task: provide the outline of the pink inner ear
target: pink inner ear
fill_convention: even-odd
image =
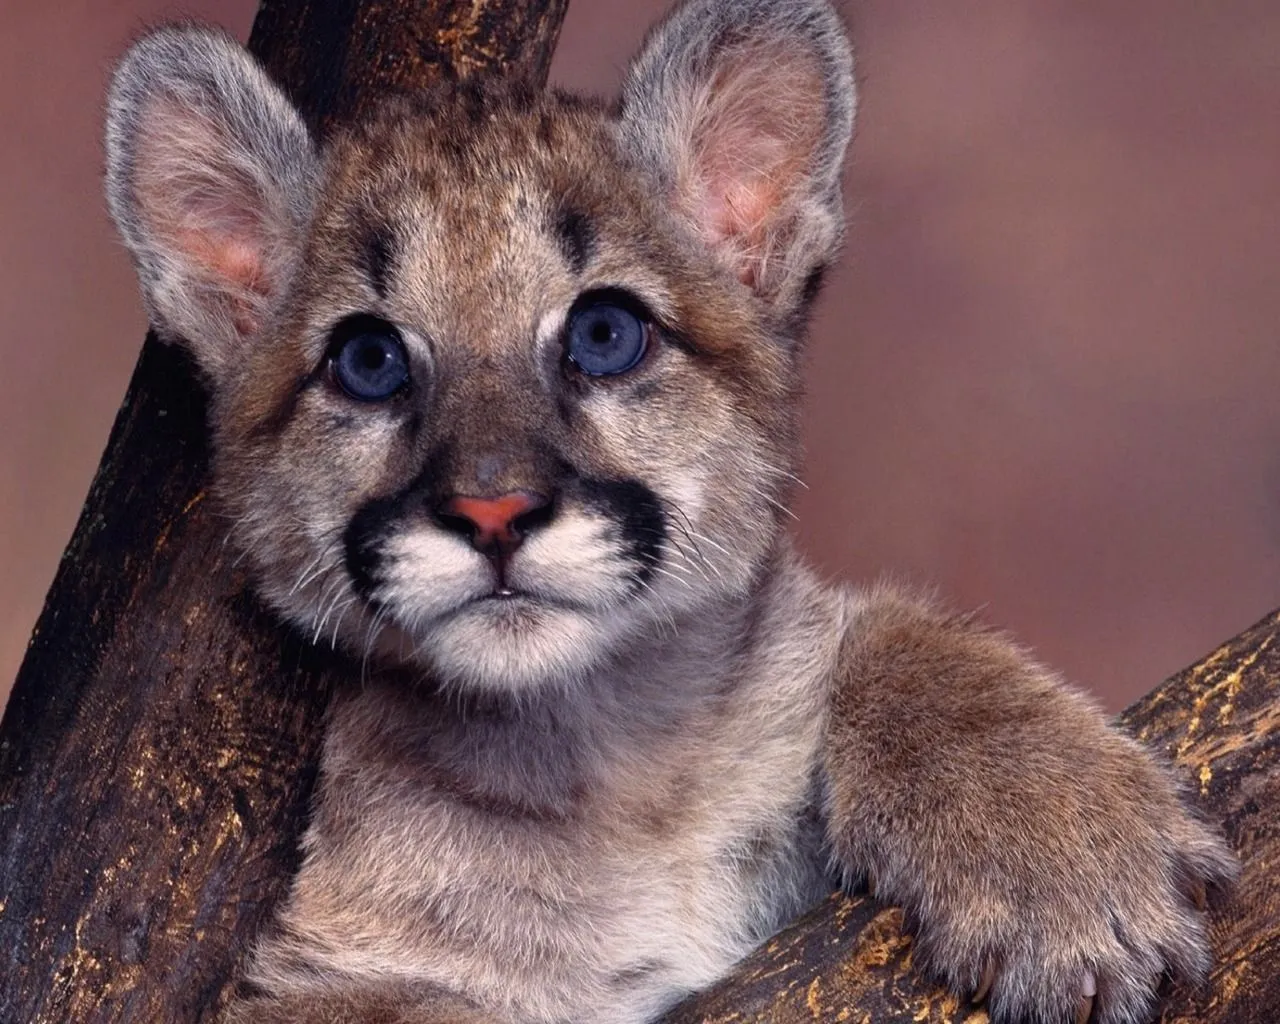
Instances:
[[[783,230],[794,212],[790,206],[805,182],[822,137],[825,115],[825,88],[820,67],[812,55],[783,44],[749,46],[728,58],[702,97],[693,136],[691,166],[685,168],[685,187],[694,199],[692,212],[714,246],[731,245],[741,281],[755,288],[775,232]]]
[[[261,249],[230,236],[217,236],[208,232],[179,231],[178,243],[184,250],[192,254],[193,260],[207,270],[207,277],[215,283],[225,285],[226,298],[235,328],[242,335],[253,334],[261,325],[257,312],[261,299],[269,298],[270,290],[267,283]]]
[[[209,118],[171,101],[159,100],[148,110],[146,120],[150,129],[141,135],[135,159],[138,210],[156,248],[200,294],[203,301],[221,306],[242,336],[258,330],[262,306],[271,293],[268,254],[271,242],[266,198],[248,170],[237,162],[243,157]]]

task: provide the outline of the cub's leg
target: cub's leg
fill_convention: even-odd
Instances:
[[[1146,1020],[1163,971],[1198,979],[1207,969],[1206,926],[1200,910],[1205,886],[1229,881],[1237,866],[1221,840],[1189,811],[1168,771],[1132,739],[1109,727],[1100,711],[1000,635],[906,593],[884,586],[854,599],[834,683],[824,755],[829,787],[829,837],[845,873],[871,881],[881,899],[901,905],[917,934],[917,960],[961,994],[988,994],[995,1024],[1068,1024],[1077,1020],[1121,1024]]]
[[[231,1005],[220,1020],[220,1024],[511,1024],[498,1017],[480,1010],[470,1003],[445,992],[403,989],[393,984],[372,988],[359,987],[326,989],[308,993],[279,996],[264,995],[238,999]]]

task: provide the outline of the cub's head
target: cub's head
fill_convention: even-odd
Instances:
[[[697,0],[679,8],[648,37],[614,106],[495,85],[457,85],[387,102],[378,115],[317,145],[284,95],[242,49],[221,35],[194,29],[164,29],[140,40],[119,66],[109,102],[107,187],[112,212],[135,261],[154,326],[190,348],[210,387],[217,484],[266,600],[302,629],[375,657],[415,661],[444,684],[514,691],[571,682],[614,658],[643,656],[645,638],[687,628],[750,591],[776,546],[797,452],[798,340],[816,283],[841,240],[839,173],[853,117],[851,58],[837,18],[822,0]]]

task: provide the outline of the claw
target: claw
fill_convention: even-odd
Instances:
[[[989,994],[995,978],[996,971],[994,963],[989,963],[985,969],[980,983],[977,989],[971,998],[972,1005],[981,1005],[986,999]]]
[[[1077,1004],[1075,1024],[1088,1024],[1091,1017],[1097,992],[1096,976],[1091,972],[1086,974],[1081,987],[1081,999]]]

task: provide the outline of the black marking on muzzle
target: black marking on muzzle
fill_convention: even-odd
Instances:
[[[355,591],[363,599],[371,604],[378,604],[376,593],[381,582],[380,575],[383,559],[382,548],[394,530],[401,501],[401,496],[371,500],[353,516],[343,535],[345,566]]]
[[[635,577],[639,586],[650,582],[661,560],[663,547],[668,535],[666,515],[659,497],[646,485],[635,479],[583,479],[581,485],[584,503],[618,523],[621,538],[627,548],[627,555],[639,565]]]
[[[439,492],[445,471],[452,454],[452,447],[446,444],[437,449],[426,461],[417,475],[395,494],[370,500],[355,513],[344,532],[343,538],[345,566],[357,595],[371,604],[379,604],[376,594],[379,585],[385,544],[404,524],[404,518],[416,507],[423,508],[431,496]]]

